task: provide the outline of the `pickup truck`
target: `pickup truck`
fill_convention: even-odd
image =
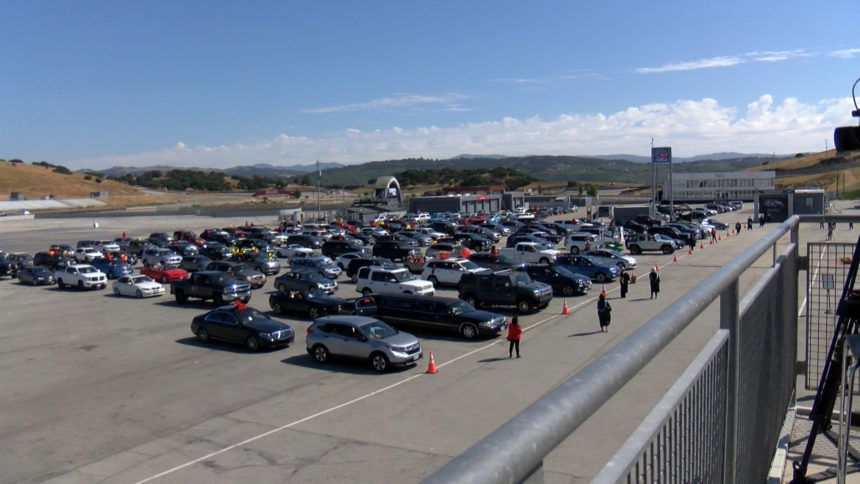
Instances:
[[[532,264],[549,264],[554,262],[560,251],[554,249],[544,249],[534,242],[521,242],[510,248],[504,248],[500,250],[500,254],[518,262]]]
[[[107,285],[107,275],[88,264],[74,264],[67,266],[61,270],[57,270],[54,275],[59,288],[63,288],[66,286],[75,286],[80,289],[87,288],[97,288],[104,289]]]
[[[184,304],[191,297],[198,298],[203,300],[210,299],[218,306],[223,305],[225,301],[232,301],[237,299],[245,303],[251,300],[251,289],[249,283],[237,280],[224,273],[216,271],[201,271],[192,274],[186,279],[178,279],[171,282],[171,294],[174,294],[177,304]]]

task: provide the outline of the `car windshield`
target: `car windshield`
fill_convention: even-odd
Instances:
[[[385,323],[380,321],[374,321],[361,326],[360,329],[368,336],[375,339],[384,339],[398,334],[398,331]]]
[[[557,266],[555,266],[555,271],[558,275],[569,278],[574,278],[575,276],[573,272],[563,267]]]
[[[391,273],[395,278],[397,282],[403,282],[415,280],[417,278],[410,272],[405,270],[403,271],[399,271]]]
[[[525,285],[530,284],[531,280],[527,274],[520,272],[518,272],[513,275],[514,277],[513,281],[515,285]]]
[[[475,308],[467,302],[459,300],[450,306],[451,314],[454,315],[459,315],[464,313],[471,312],[475,311]]]
[[[469,270],[477,270],[482,268],[470,260],[466,260],[461,263],[461,265],[464,269]]]

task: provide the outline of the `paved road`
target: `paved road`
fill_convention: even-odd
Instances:
[[[439,373],[425,375],[426,363],[379,376],[366,366],[336,363],[320,367],[305,354],[303,333],[309,321],[281,317],[296,329],[299,339],[288,349],[251,355],[237,346],[199,346],[188,328],[192,317],[210,308],[204,304],[177,305],[168,297],[144,300],[117,298],[104,291],[85,292],[21,286],[10,280],[0,280],[0,300],[6,302],[0,324],[0,467],[4,482],[341,482],[418,481],[473,444],[629,334],[764,233],[762,228],[728,238],[690,254],[679,251],[677,264],[667,255],[639,255],[640,278],[626,300],[614,300],[611,333],[599,333],[595,308],[598,284],[589,295],[567,300],[572,314],[561,316],[561,297],[540,313],[521,318],[526,330],[522,344],[523,359],[509,360],[503,338],[466,342],[451,335],[417,333],[425,349],[434,351]],[[546,482],[584,482],[594,475],[676,378],[719,324],[714,304],[705,314],[545,461]],[[0,224],[2,249],[36,252],[51,243],[118,236],[123,230],[134,236],[180,228],[199,229],[245,222],[205,217],[134,217],[103,220],[97,230],[86,219],[40,220]],[[663,282],[660,298],[649,301],[645,275],[652,264],[659,264]],[[768,254],[742,280],[741,292],[770,264]],[[254,294],[251,304],[265,310],[271,282]],[[353,284],[341,283],[340,295],[354,296]],[[611,299],[617,297],[617,283],[607,284]],[[745,212],[726,216],[727,222],[748,216]],[[251,222],[272,224],[273,218],[255,218]],[[440,295],[456,296],[455,291],[441,290]]]

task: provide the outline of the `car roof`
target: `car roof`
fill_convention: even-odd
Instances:
[[[365,324],[379,321],[378,319],[364,316],[344,315],[326,315],[328,316],[323,316],[316,319],[313,324],[318,325],[322,323],[330,322],[346,324],[364,325]]]

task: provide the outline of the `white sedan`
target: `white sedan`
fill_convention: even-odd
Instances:
[[[138,298],[160,296],[165,294],[165,290],[164,286],[145,275],[130,275],[118,278],[113,284],[113,291],[116,296],[133,296]]]

